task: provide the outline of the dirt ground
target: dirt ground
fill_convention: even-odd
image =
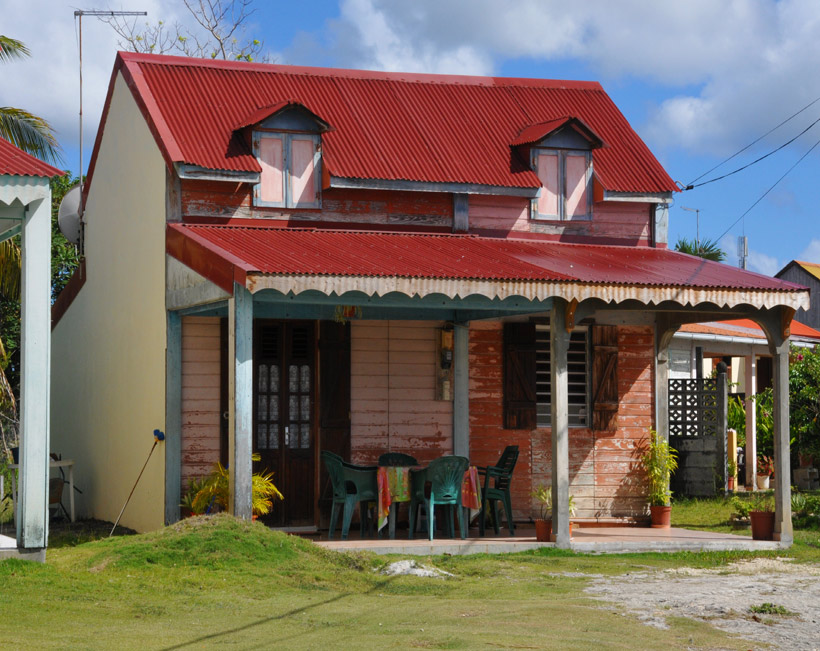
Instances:
[[[645,624],[665,628],[667,616],[677,616],[701,619],[723,630],[735,633],[752,642],[760,643],[759,648],[820,649],[820,565],[795,564],[783,559],[756,559],[717,570],[682,568],[672,570],[639,572],[617,577],[596,576],[587,592],[603,600],[617,603],[626,611],[638,616]],[[790,614],[756,613],[749,609],[771,603],[786,609]]]

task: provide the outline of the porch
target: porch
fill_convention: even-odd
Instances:
[[[612,527],[586,526],[574,524],[568,550],[581,553],[611,553],[731,551],[763,551],[789,548],[790,543],[778,541],[759,541],[740,535],[678,528],[656,529],[645,527]],[[556,543],[536,542],[534,528],[518,527],[516,537],[489,534],[480,538],[474,530],[466,539],[437,539],[430,541],[425,538],[409,540],[405,537],[386,539],[360,538],[357,531],[352,530],[348,540],[327,540],[325,535],[314,539],[315,543],[327,549],[346,552],[363,551],[379,554],[419,555],[424,556],[448,554],[452,555],[513,553],[533,550],[545,547],[556,547]]]

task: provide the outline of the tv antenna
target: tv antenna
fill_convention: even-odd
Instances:
[[[681,206],[682,210],[696,213],[696,250],[700,251],[699,232],[699,215],[700,209]]]
[[[79,43],[79,161],[80,165],[79,172],[79,197],[78,212],[81,222],[84,210],[82,197],[83,177],[83,63],[82,40],[82,16],[103,17],[132,16],[146,16],[148,12],[142,11],[120,11],[98,10],[74,10],[74,18],[78,21]]]

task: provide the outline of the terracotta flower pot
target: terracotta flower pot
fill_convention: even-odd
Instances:
[[[727,479],[727,489],[730,491],[734,491],[735,487],[735,477],[730,475]]]
[[[671,506],[650,506],[651,522],[651,528],[671,528]]]
[[[774,512],[762,511],[750,511],[750,515],[752,535],[753,540],[773,540],[774,518]]]
[[[550,542],[551,536],[551,521],[549,520],[535,519],[536,539],[539,542]]]
[[[761,490],[765,490],[769,489],[770,477],[769,475],[761,475],[756,475],[757,488]]]

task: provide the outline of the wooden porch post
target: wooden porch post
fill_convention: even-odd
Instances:
[[[453,364],[454,384],[453,425],[453,454],[469,458],[469,450],[470,446],[469,431],[469,324],[455,324],[454,331],[454,357]]]
[[[757,393],[756,378],[756,371],[757,357],[752,346],[750,346],[750,352],[745,358],[744,370],[745,374],[744,380],[746,397],[745,401],[746,415],[745,477],[745,486],[755,488],[756,463],[756,404],[753,396]]]
[[[554,298],[551,309],[550,324],[551,397],[552,489],[553,503],[552,512],[552,527],[556,545],[562,548],[570,548],[569,513],[568,427],[568,376],[567,357],[570,335],[567,329],[566,312],[568,304],[564,299]]]
[[[665,441],[669,441],[669,396],[668,392],[670,371],[669,364],[669,346],[680,324],[671,320],[667,315],[658,314],[656,322],[655,401],[655,411],[656,415],[655,424],[655,429]]]
[[[181,391],[182,375],[181,371],[182,359],[182,335],[181,318],[178,312],[167,311],[166,355],[166,382],[165,391],[166,395],[165,452],[165,525],[179,521],[180,516],[181,484],[181,433],[182,419],[181,410],[182,406]]]
[[[252,431],[253,361],[252,355],[253,345],[253,296],[244,286],[234,283],[234,295],[229,300],[229,365],[229,468],[231,496],[231,510],[234,515],[241,518],[250,519],[252,514],[251,490],[252,472]]]
[[[21,351],[20,414],[20,462],[17,520],[17,546],[24,549],[43,549],[47,546],[48,520],[49,444],[51,323],[50,312],[51,233],[50,192],[44,198],[33,201],[25,207],[21,231],[21,259],[22,273],[21,296]]]
[[[762,312],[757,320],[766,332],[770,351],[773,357],[773,414],[775,510],[774,539],[789,543],[793,542],[793,532],[791,518],[791,501],[790,483],[791,477],[790,456],[789,397],[789,346],[790,324],[795,311],[789,308],[781,307]]]

